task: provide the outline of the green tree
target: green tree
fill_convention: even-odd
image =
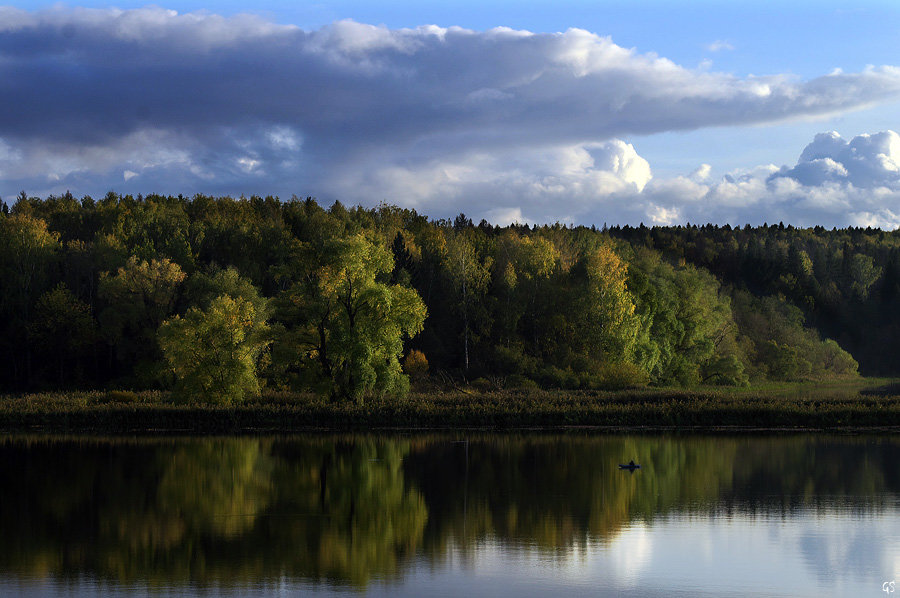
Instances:
[[[742,384],[746,382],[744,374],[745,355],[737,336],[737,326],[732,316],[729,298],[721,293],[718,281],[706,271],[689,265],[675,267],[663,261],[657,252],[641,248],[636,250],[629,273],[629,287],[634,293],[637,315],[641,323],[635,346],[635,361],[646,369],[654,383],[688,385],[704,382],[724,384]]]
[[[28,328],[33,319],[32,310],[37,299],[54,284],[55,268],[59,247],[56,234],[48,230],[46,222],[29,214],[0,215],[0,318],[2,322],[0,341],[3,357],[2,361],[9,374],[4,377],[4,384],[18,384],[29,383],[31,376],[32,351],[29,341]]]
[[[463,320],[464,369],[468,370],[470,362],[469,355],[471,328],[470,321],[475,302],[486,292],[490,279],[490,258],[483,260],[479,259],[475,246],[467,237],[465,232],[449,233],[446,245],[446,266],[453,288],[458,294],[459,299],[457,304]]]
[[[542,303],[544,293],[559,258],[559,254],[552,242],[541,237],[527,237],[508,231],[499,239],[493,264],[495,286],[500,291],[502,300],[505,305],[497,320],[500,325],[500,335],[508,348],[512,337],[516,336],[521,321],[522,333],[529,339],[534,352],[539,354],[542,318],[547,306]]]
[[[37,355],[42,362],[54,365],[58,383],[62,385],[71,376],[79,378],[83,371],[85,352],[97,339],[96,324],[87,305],[74,296],[62,282],[57,287],[41,296],[35,307],[35,317],[28,330]]]
[[[261,353],[269,344],[267,324],[256,319],[256,310],[249,300],[222,295],[212,301],[207,309],[191,308],[184,317],[177,316],[163,323],[159,329],[159,342],[166,360],[177,381],[176,394],[183,398],[197,398],[207,402],[230,404],[241,401],[247,394],[259,394],[259,381],[256,374],[256,366]]]
[[[98,292],[99,296],[106,304],[99,318],[102,332],[114,350],[116,358],[126,373],[133,369],[140,384],[151,384],[157,376],[156,368],[161,358],[157,342],[157,330],[164,320],[174,312],[179,288],[185,277],[180,267],[167,259],[145,261],[132,256],[125,266],[119,268],[114,276],[108,273],[101,275]]]
[[[427,311],[424,304],[413,289],[380,281],[393,270],[393,257],[386,248],[374,243],[360,233],[344,238],[327,240],[321,248],[308,246],[304,259],[308,270],[301,282],[292,286],[280,299],[281,313],[290,321],[278,352],[297,355],[300,369],[313,374],[308,380],[320,390],[328,390],[332,396],[350,398],[360,403],[367,395],[404,394],[408,388],[408,378],[403,374],[399,359],[403,352],[403,340],[421,332]]]
[[[253,306],[255,320],[260,324],[265,323],[270,314],[269,301],[261,295],[259,289],[248,279],[242,276],[235,268],[230,267],[223,270],[214,268],[208,273],[198,272],[188,278],[185,283],[184,296],[189,305],[205,309],[215,299],[222,295],[227,295],[233,298],[239,298],[250,302]]]
[[[881,268],[874,265],[874,261],[871,257],[857,253],[852,256],[849,268],[850,272],[849,281],[850,287],[854,294],[863,299],[867,298],[870,287],[882,276]]]
[[[735,292],[734,297],[734,314],[742,331],[755,346],[755,361],[760,372],[767,377],[779,380],[818,379],[837,377],[851,377],[857,375],[857,362],[833,340],[822,340],[816,331],[805,326],[805,319],[802,310],[784,300],[784,296],[757,298],[745,292]]]

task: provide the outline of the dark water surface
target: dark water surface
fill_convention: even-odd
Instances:
[[[893,580],[900,592],[900,438],[887,436],[764,436],[510,435],[457,435],[106,439],[19,436],[0,439],[0,595],[45,596],[116,595],[177,596],[263,595],[484,596],[606,595],[619,596],[888,596],[882,585]],[[632,458],[643,467],[632,474],[616,467]]]

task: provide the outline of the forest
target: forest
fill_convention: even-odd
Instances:
[[[644,386],[751,385],[768,381],[811,381],[897,373],[900,336],[900,234],[874,229],[803,229],[781,224],[760,226],[589,227],[558,224],[497,226],[460,216],[435,220],[411,210],[384,204],[374,208],[319,205],[313,198],[302,199],[107,195],[101,199],[71,196],[29,197],[24,191],[0,216],[0,393],[77,389],[171,389],[175,398],[196,398],[229,404],[265,389],[307,392],[363,403],[369,397],[404,394],[412,386],[465,385],[488,390],[510,388],[612,389]]]

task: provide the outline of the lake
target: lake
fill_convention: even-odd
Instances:
[[[886,596],[900,585],[900,438],[889,436],[800,434],[769,436],[522,434],[459,433],[444,435],[322,435],[209,438],[109,438],[13,436],[0,439],[0,595],[42,596],[119,595],[174,596],[303,595],[336,596],[725,596]],[[617,468],[632,459],[642,467],[632,473]]]

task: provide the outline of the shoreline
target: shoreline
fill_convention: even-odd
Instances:
[[[758,388],[726,389],[707,387],[696,389],[649,388],[612,391],[521,390],[479,391],[460,389],[412,393],[404,399],[374,399],[362,405],[330,401],[305,393],[269,392],[235,406],[170,403],[168,393],[157,391],[83,391],[0,396],[0,433],[189,435],[372,432],[449,432],[455,431],[603,433],[749,434],[758,433],[900,433],[900,395],[876,391],[885,388],[884,380],[859,379],[829,383],[793,383]]]
[[[99,428],[57,429],[44,427],[20,428],[10,428],[0,427],[0,435],[9,437],[22,436],[123,437],[142,438],[181,438],[269,436],[363,434],[410,436],[417,435],[470,433],[475,434],[572,435],[640,435],[655,436],[659,435],[690,436],[780,436],[814,434],[849,436],[865,435],[890,436],[900,433],[900,426],[850,426],[817,428],[801,427],[710,426],[675,427],[658,426],[597,426],[503,427],[499,428],[471,426],[457,427],[397,427],[347,428],[325,427],[279,428],[244,428],[228,430],[217,429],[203,430],[184,428],[158,429],[145,428],[112,430]]]

